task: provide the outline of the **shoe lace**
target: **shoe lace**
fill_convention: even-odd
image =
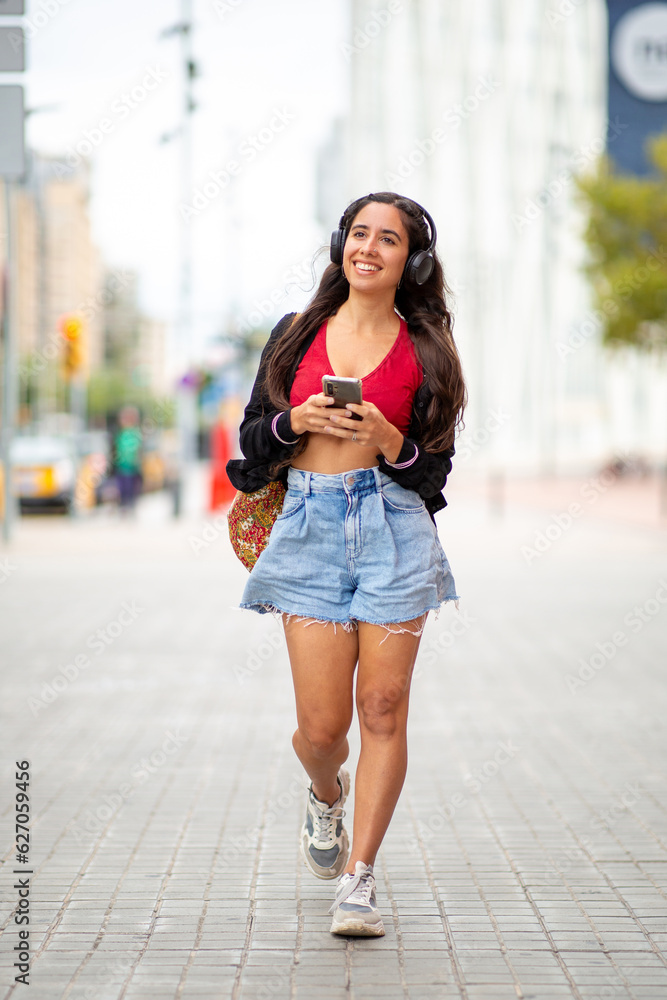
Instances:
[[[313,804],[315,816],[314,823],[314,839],[321,841],[327,842],[333,839],[333,825],[336,820],[345,816],[345,811],[337,802],[323,809],[311,793],[311,800]]]
[[[336,820],[344,818],[345,811],[340,804],[340,798],[331,806],[322,807],[320,801],[316,799],[311,788],[310,793],[310,800],[313,806],[313,811],[315,815],[313,826],[313,836],[315,840],[324,841],[334,840],[333,825]]]
[[[371,896],[375,888],[375,878],[373,874],[372,867],[358,861],[355,867],[355,874],[347,873],[341,877],[336,893],[336,897],[329,911],[331,914],[343,902],[348,901],[367,906],[371,906]]]

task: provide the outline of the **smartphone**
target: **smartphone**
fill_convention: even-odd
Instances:
[[[333,407],[344,408],[348,402],[362,404],[362,383],[360,378],[339,377],[334,375],[324,375],[322,379],[322,390],[324,394],[333,397],[334,401]],[[351,419],[362,420],[361,416],[351,412]]]

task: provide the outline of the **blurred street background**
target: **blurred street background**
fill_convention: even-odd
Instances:
[[[0,0],[0,520],[0,632],[3,780],[1,997],[15,993],[12,951],[20,941],[14,876],[15,761],[30,761],[34,881],[30,949],[32,998],[163,996],[421,998],[656,998],[666,996],[665,666],[667,639],[667,4],[624,0],[328,0],[143,0]],[[294,721],[286,653],[275,621],[235,610],[246,575],[227,542],[226,512],[234,494],[223,468],[239,452],[237,430],[265,339],[282,314],[305,307],[328,260],[329,236],[349,200],[373,190],[394,190],[420,201],[434,217],[471,399],[438,525],[463,601],[427,624],[415,684],[410,773],[383,855],[379,890],[388,936],[374,944],[332,941],[327,930],[328,887],[309,883],[294,849],[306,792],[288,741]]]

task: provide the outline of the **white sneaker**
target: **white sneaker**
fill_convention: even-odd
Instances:
[[[340,878],[334,902],[329,912],[333,914],[333,921],[330,929],[331,933],[355,936],[383,936],[385,933],[381,916],[376,905],[375,882],[373,867],[357,860],[354,875],[346,873]]]
[[[300,844],[303,858],[310,871],[320,879],[336,879],[344,869],[349,855],[349,839],[343,823],[345,812],[343,806],[350,789],[350,777],[348,771],[341,767],[337,778],[342,792],[337,801],[331,806],[319,800],[314,796],[311,785],[309,792],[306,819],[302,828]]]

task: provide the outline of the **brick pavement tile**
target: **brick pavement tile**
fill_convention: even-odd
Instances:
[[[500,951],[486,950],[480,949],[476,951],[458,955],[459,963],[464,971],[472,969],[482,968],[486,969],[493,968],[503,971],[507,968],[503,955]]]
[[[426,984],[420,986],[415,990],[409,992],[410,1000],[461,1000],[461,994],[458,987],[441,985],[433,986]]]
[[[349,1000],[350,994],[346,987],[327,989],[320,986],[316,995],[323,1000]],[[313,1000],[313,991],[311,985],[300,986],[302,987],[297,986],[295,994],[296,1000]]]
[[[586,1000],[600,1000],[604,990],[608,993],[613,990],[611,994],[614,998],[618,997],[622,1000],[634,1000],[636,994],[634,988],[631,993],[625,985],[618,983],[609,984],[605,983],[592,985],[582,984],[577,984],[577,990],[580,996]]]
[[[477,951],[496,947],[500,950],[500,944],[495,933],[483,934],[478,934],[467,933],[463,934],[452,934],[455,950],[473,950]]]
[[[631,969],[635,972],[650,971],[651,974],[656,973],[661,979],[667,977],[667,968],[665,964],[667,957],[664,953],[657,954],[653,953],[643,953],[628,955],[624,955],[620,953],[614,955],[615,964],[622,969],[627,968]]]
[[[376,952],[369,952],[365,947],[367,940],[350,938],[349,940],[353,947],[348,957],[350,968],[367,968],[373,966],[383,968],[389,965],[397,965],[398,961],[398,952],[396,949],[386,950],[380,953]]]
[[[516,1000],[516,991],[514,986],[507,983],[500,983],[493,985],[482,983],[466,983],[466,992],[470,1000]]]
[[[570,985],[544,984],[538,980],[534,982],[527,980],[521,982],[521,986],[525,1000],[563,1000],[563,998],[570,1000],[574,995]]]
[[[504,944],[508,950],[518,949],[522,950],[528,947],[538,951],[552,951],[552,945],[549,940],[542,933],[530,934],[523,932],[518,934],[504,933],[502,935]]]
[[[465,985],[475,986],[484,985],[500,987],[504,985],[509,987],[514,981],[510,971],[507,968],[503,971],[498,971],[486,973],[484,972],[467,972],[464,978]]]
[[[455,985],[458,980],[458,976],[451,970],[425,965],[422,967],[416,967],[413,965],[404,965],[404,972],[405,980],[410,987],[421,987],[427,985]]]
[[[394,984],[385,984],[383,983],[376,986],[372,986],[368,984],[362,984],[356,987],[351,983],[350,996],[353,1000],[385,1000],[404,1000],[405,995],[401,986]]]

